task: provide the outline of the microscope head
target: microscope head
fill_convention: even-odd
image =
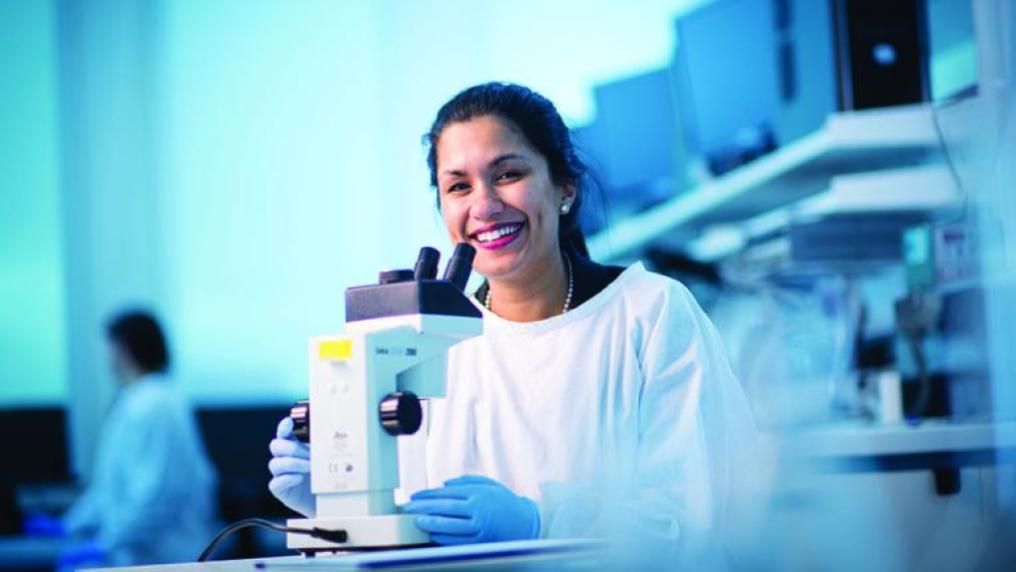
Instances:
[[[417,314],[481,318],[482,314],[469,300],[464,291],[472,270],[475,248],[465,243],[459,243],[455,248],[441,279],[437,279],[437,268],[440,255],[436,249],[425,247],[421,249],[414,270],[403,269],[380,272],[378,284],[353,287],[346,290],[346,324],[369,320]]]

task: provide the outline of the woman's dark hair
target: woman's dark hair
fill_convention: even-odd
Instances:
[[[168,369],[170,362],[168,350],[164,334],[157,320],[150,314],[144,311],[133,310],[117,314],[107,325],[107,333],[110,339],[120,344],[127,352],[138,367],[145,373],[162,372]]]
[[[493,82],[478,85],[465,89],[442,106],[425,138],[428,148],[427,162],[430,172],[430,183],[437,190],[437,144],[440,136],[447,126],[485,116],[494,116],[507,121],[521,130],[524,137],[547,161],[552,181],[557,185],[574,187],[576,195],[569,213],[560,217],[559,230],[559,242],[562,249],[586,257],[588,253],[579,217],[587,184],[590,180],[588,168],[576,151],[570,132],[551,101],[526,87],[508,83]]]

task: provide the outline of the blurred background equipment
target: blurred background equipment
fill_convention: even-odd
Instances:
[[[270,476],[267,469],[271,455],[265,444],[273,437],[277,421],[289,413],[288,407],[281,405],[250,405],[241,406],[217,406],[197,408],[196,415],[206,449],[219,477],[220,484],[217,491],[218,512],[221,521],[227,523],[253,517],[279,519],[295,515],[271,495],[267,487]],[[216,558],[223,559],[289,554],[284,539],[277,533],[248,528],[238,532],[216,551]]]
[[[876,3],[865,0],[833,0],[838,50],[837,66],[840,80],[839,101],[841,110],[863,109],[917,103],[929,100],[927,20],[926,0],[898,0],[891,3]]]
[[[605,200],[615,216],[628,212],[638,212],[670,198],[691,186],[688,159],[686,155],[673,73],[670,68],[664,68],[597,85],[593,89],[597,113],[595,121],[575,131],[578,144],[591,158],[606,192]],[[607,221],[602,221],[591,231],[600,229]]]
[[[706,163],[713,174],[720,175],[774,149],[777,144],[774,127],[779,99],[773,2],[765,0],[730,0],[713,3],[676,21],[677,46],[674,65],[681,115],[686,121],[687,143]]]
[[[904,260],[908,294],[895,302],[896,323],[899,334],[898,365],[903,381],[904,414],[912,418],[923,417],[980,418],[990,414],[991,404],[986,347],[984,282],[978,269],[979,252],[977,248],[975,231],[971,225],[951,221],[913,227],[904,234],[905,250]]]
[[[5,454],[9,456],[0,479],[0,534],[11,535],[21,532],[25,515],[34,512],[52,512],[66,507],[67,489],[72,493],[68,449],[66,411],[61,407],[28,407],[24,408],[5,408],[0,411],[0,431],[9,436],[26,435],[31,439],[10,439],[5,448]]]

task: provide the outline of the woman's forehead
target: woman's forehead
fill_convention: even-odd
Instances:
[[[525,159],[531,159],[536,154],[519,129],[509,122],[493,116],[484,116],[470,120],[451,124],[445,128],[438,141],[437,148],[437,162],[439,172],[460,170],[485,166],[509,154]]]

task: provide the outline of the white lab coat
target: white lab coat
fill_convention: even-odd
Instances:
[[[108,551],[110,564],[120,565],[177,562],[195,559],[214,533],[216,479],[188,404],[172,382],[160,375],[152,374],[123,388],[109,412],[100,433],[92,480],[82,496],[64,518],[70,532],[94,539]]]
[[[591,299],[566,314],[531,323],[510,322],[484,309],[484,334],[453,347],[449,356],[447,398],[431,401],[425,449],[426,482],[406,483],[422,471],[403,467],[403,488],[439,487],[444,480],[464,474],[486,475],[539,502],[542,537],[615,536],[619,526],[641,531],[655,538],[674,540],[693,531],[715,530],[722,524],[737,460],[748,463],[756,435],[747,402],[733,375],[715,329],[686,288],[678,282],[647,270],[637,262]],[[412,464],[413,452],[405,451],[402,462]]]

